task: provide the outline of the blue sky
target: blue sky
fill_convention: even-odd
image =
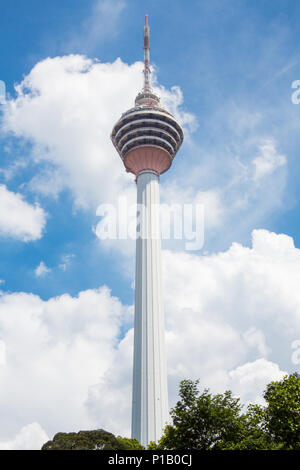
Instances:
[[[14,312],[23,311],[32,320],[36,308],[41,310],[39,321],[44,322],[54,343],[56,330],[47,316],[56,301],[63,316],[66,299],[73,298],[75,322],[69,332],[61,325],[56,346],[65,345],[65,354],[75,360],[78,352],[66,349],[71,337],[77,338],[77,327],[88,328],[83,318],[97,297],[105,303],[103,323],[114,313],[116,331],[111,332],[110,346],[120,364],[119,354],[130,353],[133,297],[134,246],[116,242],[107,244],[96,237],[97,208],[101,203],[114,202],[120,193],[134,199],[135,185],[124,171],[110,140],[110,130],[122,112],[130,107],[141,86],[142,32],[145,14],[149,15],[151,31],[151,61],[154,67],[154,80],[157,91],[183,124],[186,138],[171,169],[161,177],[162,202],[201,202],[205,207],[205,243],[201,251],[185,254],[181,246],[165,245],[166,310],[170,349],[170,401],[175,400],[177,381],[185,376],[202,376],[215,391],[231,385],[246,399],[254,399],[265,381],[297,367],[291,361],[291,343],[299,337],[300,299],[288,293],[298,278],[300,238],[299,176],[299,130],[300,106],[292,103],[292,82],[300,78],[300,57],[298,49],[300,4],[290,0],[169,1],[101,0],[28,1],[12,0],[1,5],[0,18],[1,66],[0,79],[6,83],[7,103],[1,106],[0,170],[0,277],[3,303],[16,304]],[[199,339],[189,353],[182,352],[182,365],[172,349],[173,318],[181,318],[182,312],[211,317],[199,326],[200,331],[215,332],[215,343],[222,337],[220,349],[215,345],[209,352],[218,375],[214,376],[204,367],[199,371],[191,366]],[[22,403],[18,398],[10,403],[13,417],[8,436],[0,430],[0,444],[7,447],[21,446],[17,432],[30,424],[34,443],[64,428],[72,430],[75,425],[68,415],[54,422],[41,397],[39,410],[30,405],[27,417],[21,419],[18,410]],[[109,373],[115,366],[107,361],[102,369],[82,379],[82,395],[73,404],[84,410],[77,415],[79,425],[91,427],[100,420],[114,431],[117,422],[109,421],[99,403],[100,383],[104,374],[112,390],[130,390],[130,378],[118,383]],[[253,376],[252,395],[247,394],[238,379],[252,367],[263,371],[264,380]],[[0,339],[13,357],[17,350],[0,317]],[[231,345],[240,359],[222,363],[217,360]],[[43,350],[51,381],[51,355],[44,344],[36,344],[35,351]],[[129,405],[125,402],[121,428],[126,434]],[[181,286],[187,289],[186,305],[179,291]],[[105,358],[106,345],[96,351]],[[85,358],[95,353],[87,345]],[[96,290],[107,285],[111,294]],[[8,405],[0,396],[0,410]],[[18,313],[11,313],[13,317],[17,329]],[[45,271],[35,271],[41,262]],[[91,322],[98,329],[96,315]],[[284,316],[286,332],[280,325]],[[123,320],[119,322],[119,310],[123,312]],[[53,378],[53,388],[61,385]]]
[[[129,64],[142,59],[141,35],[144,12],[149,13],[152,31],[151,44],[152,59],[157,69],[158,81],[166,87],[179,84],[184,96],[184,108],[196,116],[198,127],[192,138],[198,144],[195,154],[184,146],[173,169],[162,179],[176,177],[188,166],[198,163],[211,152],[219,156],[204,189],[208,189],[215,177],[226,179],[226,167],[223,163],[227,149],[254,134],[262,137],[270,132],[275,136],[281,152],[288,153],[290,170],[282,204],[261,220],[261,227],[274,231],[287,233],[299,241],[298,169],[297,154],[297,124],[299,108],[291,103],[291,82],[298,78],[299,58],[296,47],[298,34],[297,19],[300,7],[293,1],[263,1],[256,3],[249,1],[231,1],[227,3],[215,1],[190,2],[188,6],[181,1],[163,2],[136,2],[120,3],[119,14],[104,26],[101,20],[89,40],[85,41],[85,25],[90,22],[95,6],[93,1],[44,2],[30,1],[25,4],[19,1],[1,6],[2,25],[1,32],[2,67],[1,78],[6,83],[8,94],[15,95],[14,88],[37,62],[47,57],[72,53],[85,54],[103,61],[113,61],[118,57]],[[81,253],[93,245],[93,235],[89,229],[95,221],[94,214],[81,212],[72,217],[72,197],[66,191],[55,201],[38,199],[50,215],[45,236],[34,244],[13,243],[9,240],[2,240],[1,247],[2,266],[0,276],[6,280],[6,289],[32,291],[46,298],[67,291],[74,294],[83,288],[107,282],[114,288],[116,275],[118,279],[115,293],[128,303],[132,297],[111,262],[111,257],[101,253],[98,263],[88,262],[83,270]],[[72,274],[55,277],[46,286],[34,280],[30,272],[43,254],[47,252],[47,265],[59,264],[59,257],[72,250],[77,252],[72,264]],[[236,136],[221,111],[232,107],[252,113],[263,113],[258,127],[245,130],[243,136]],[[10,181],[9,188],[15,191],[34,174],[36,168],[30,167],[19,173]],[[249,243],[252,226],[247,228],[248,234],[244,233],[235,239],[229,233],[222,249],[227,248],[233,240]],[[1,157],[4,166],[10,163],[12,156],[2,152],[7,140],[3,137]],[[17,149],[15,143],[14,152],[30,152],[28,148]],[[27,194],[28,201],[34,199],[33,194]],[[112,29],[106,33],[105,27]]]

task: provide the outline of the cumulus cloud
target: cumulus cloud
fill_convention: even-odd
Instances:
[[[254,325],[265,333],[265,321],[272,318],[271,330],[274,326],[282,328],[281,333],[288,333],[294,328],[299,328],[300,315],[298,294],[296,287],[299,277],[300,250],[294,247],[293,239],[287,235],[271,233],[265,230],[254,230],[252,234],[252,249],[234,242],[228,251],[208,256],[197,256],[185,253],[172,253],[168,252],[164,253],[168,297],[166,303],[172,311],[181,308],[191,308],[204,314],[208,310],[213,318],[229,321],[235,325],[243,328],[245,332]],[[191,281],[187,283],[185,279],[192,272]],[[173,276],[168,276],[166,272],[171,272]],[[270,335],[266,334],[267,343]],[[177,293],[180,284],[180,294]],[[242,310],[244,314],[237,314]],[[283,312],[288,312],[287,316]]]
[[[46,214],[42,208],[38,205],[32,205],[26,202],[21,194],[9,191],[5,185],[0,185],[0,235],[4,237],[10,237],[21,240],[25,242],[40,239],[42,235],[46,222]]]
[[[288,373],[279,369],[278,365],[272,362],[267,361],[264,357],[252,362],[244,364],[229,372],[230,384],[231,388],[234,390],[236,395],[243,397],[245,406],[251,403],[256,403],[261,405],[265,405],[265,401],[263,397],[263,394],[266,384],[275,381],[280,380]]]
[[[174,337],[174,344],[180,343],[185,328],[185,319],[194,326],[192,334],[199,335],[199,357],[213,357],[221,363],[226,355],[226,366],[235,369],[234,361],[238,360],[241,366],[244,361],[254,361],[264,356],[288,370],[294,368],[291,359],[291,345],[300,328],[300,301],[297,286],[299,282],[300,250],[294,247],[292,238],[284,234],[279,235],[263,230],[254,230],[252,236],[252,249],[235,243],[225,252],[204,256],[181,253],[164,253],[166,305],[168,312],[167,321]],[[204,373],[206,383],[225,386],[227,379],[219,373],[227,367],[207,367],[208,371]],[[218,341],[211,332],[203,341],[201,330],[205,330],[207,320],[210,326],[215,323],[222,332]],[[181,354],[176,355],[176,348],[174,348],[173,364],[180,363]],[[188,341],[187,348],[194,348],[197,343]],[[217,343],[224,344],[224,350],[219,353]],[[200,349],[207,340],[206,351]],[[200,370],[205,370],[206,359]],[[228,348],[225,341],[228,337]],[[196,377],[196,370],[192,373]]]
[[[126,190],[134,178],[127,174],[109,138],[113,126],[125,110],[133,107],[135,97],[142,86],[142,62],[137,62],[129,66],[118,59],[112,63],[103,63],[89,59],[79,54],[60,57],[48,58],[36,64],[31,71],[16,88],[17,97],[8,101],[5,106],[2,126],[3,130],[31,143],[33,147],[32,157],[35,162],[43,165],[28,185],[31,189],[49,195],[56,195],[64,188],[70,189],[74,195],[77,204],[83,207],[96,207],[101,201],[113,202],[121,192]],[[189,114],[180,110],[182,99],[178,88],[169,90],[163,89],[163,96],[174,109],[183,123],[189,123]]]
[[[0,450],[40,450],[43,444],[49,440],[48,436],[38,423],[32,423],[25,426],[20,429],[20,430],[12,440],[8,441],[0,441]]]
[[[0,363],[1,386],[0,397],[0,409],[1,417],[0,442],[12,441],[21,428],[36,420],[49,436],[59,431],[69,431],[96,427],[102,424],[90,420],[85,405],[88,388],[99,381],[110,365],[118,339],[121,324],[128,315],[128,309],[112,296],[106,286],[98,289],[81,292],[76,298],[66,295],[44,301],[35,295],[22,293],[7,294],[3,293],[0,298],[0,336],[5,343],[5,360]]]
[[[236,243],[226,252],[204,256],[185,253],[164,252],[164,265],[166,324],[166,338],[170,405],[173,406],[177,398],[179,380],[186,378],[200,378],[201,387],[209,387],[215,393],[230,389],[245,403],[263,403],[262,393],[268,382],[281,379],[287,371],[293,372],[292,356],[295,331],[299,331],[299,311],[300,299],[295,284],[299,282],[300,251],[294,247],[292,239],[286,235],[280,235],[257,229],[253,234],[253,243],[251,249]],[[99,383],[90,388],[87,404],[96,421],[103,420],[115,433],[120,429],[129,432],[131,395],[133,331],[129,330],[114,353],[113,365],[105,374]],[[106,414],[108,407],[112,412]]]
[[[130,436],[131,411],[132,385],[133,347],[133,329],[130,329],[125,336],[119,343],[115,350],[112,360],[112,365],[103,376],[100,381],[89,388],[86,404],[90,414],[94,421],[103,423],[104,428],[109,429],[114,433],[121,435]],[[109,414],[104,410],[110,410]]]
[[[166,336],[170,407],[177,401],[178,381],[184,378],[200,379],[200,387],[209,387],[215,393],[230,389],[245,402],[261,402],[263,389],[269,381],[280,379],[286,371],[293,372],[295,366],[292,362],[293,345],[300,327],[299,296],[300,250],[294,247],[293,240],[286,235],[257,230],[252,233],[253,242],[251,248],[235,243],[228,251],[209,255],[200,255],[167,251],[163,253],[165,286]],[[20,429],[35,421],[50,438],[58,431],[72,431],[102,427],[116,433],[130,435],[133,334],[132,326],[133,308],[123,305],[106,287],[82,292],[76,297],[65,295],[44,301],[37,296],[23,293],[0,294],[0,336],[3,347],[3,359],[0,365],[2,384],[0,392],[0,411],[2,418],[0,433],[0,445],[13,446]]]

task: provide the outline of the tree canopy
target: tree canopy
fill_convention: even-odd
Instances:
[[[151,442],[150,449],[166,449],[231,450],[295,449],[300,449],[300,376],[296,373],[285,377],[280,381],[272,382],[268,385],[264,394],[266,406],[249,405],[246,412],[242,413],[242,406],[239,398],[234,398],[231,391],[227,391],[223,394],[212,395],[207,388],[201,394],[198,387],[199,381],[184,380],[180,383],[179,394],[180,399],[170,413],[173,423],[166,426],[162,437],[157,444]]]
[[[267,403],[267,407],[263,410],[263,417],[262,422],[265,430],[271,439],[278,443],[282,443],[285,449],[300,449],[300,377],[296,372],[280,381],[272,382],[268,385],[264,394],[264,398]]]
[[[144,449],[136,439],[123,438],[119,436],[117,437],[107,431],[100,429],[101,430],[87,431],[83,431],[68,433],[57,433],[54,438],[43,445],[42,450],[133,450]]]

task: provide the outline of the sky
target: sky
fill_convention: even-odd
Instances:
[[[37,449],[57,432],[102,428],[120,435],[130,435],[135,245],[133,240],[104,240],[100,238],[102,204],[117,205],[121,196],[133,204],[137,193],[133,177],[127,173],[109,138],[112,128],[123,112],[130,108],[142,86],[144,14],[150,15],[152,83],[164,106],[174,114],[184,128],[185,140],[170,170],[159,178],[162,204],[200,204],[204,209],[204,245],[195,251],[187,250],[184,241],[163,240],[163,265],[167,359],[170,407],[176,403],[179,381],[185,378],[200,379],[200,386],[221,393],[230,388],[245,403],[264,403],[262,396],[266,384],[300,369],[300,222],[299,188],[300,108],[295,81],[300,80],[299,25],[300,4],[290,0],[203,0],[199,1],[73,0],[59,1],[15,0],[0,3],[1,80],[6,85],[6,100],[0,106],[0,449]]]

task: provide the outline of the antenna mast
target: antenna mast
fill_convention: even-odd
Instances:
[[[143,92],[151,92],[151,81],[150,76],[151,72],[150,67],[150,29],[148,23],[148,15],[145,15],[144,37],[144,88]]]

